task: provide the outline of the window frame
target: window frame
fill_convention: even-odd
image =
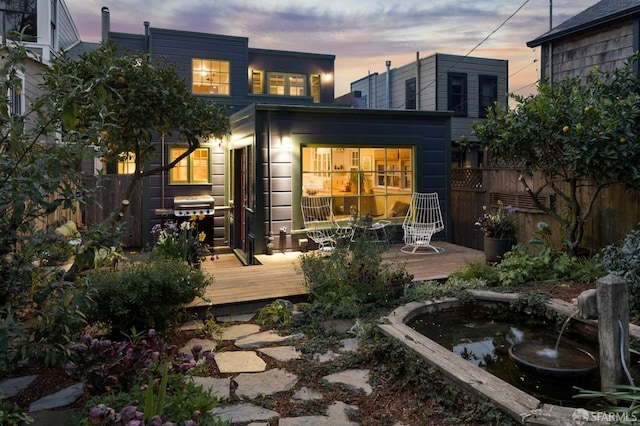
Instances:
[[[277,96],[300,97],[308,97],[308,75],[301,73],[273,72],[268,72],[266,77],[267,89],[269,95]],[[300,78],[302,81],[302,85],[292,85],[292,78]],[[292,93],[292,87],[302,89],[302,94],[296,93]],[[273,84],[273,80],[277,79],[282,79],[282,84]],[[282,93],[274,93],[273,88],[282,88]]]
[[[231,61],[226,59],[210,58],[192,57],[191,64],[191,87],[192,93],[196,95],[215,96],[231,96]],[[206,88],[210,87],[209,91],[200,91],[196,90],[196,86]],[[210,73],[211,77],[210,83],[204,80],[206,73]],[[195,77],[198,73],[200,76],[200,84]],[[200,68],[196,68],[196,61],[200,61]],[[209,69],[205,68],[205,63],[209,63]],[[213,93],[214,87],[218,87],[217,92]],[[220,64],[214,69],[214,63]],[[216,76],[215,82],[213,76]],[[224,69],[226,64],[226,72]]]
[[[309,77],[310,87],[310,94],[313,99],[313,103],[320,103],[321,100],[322,86],[321,78],[320,74],[314,74]]]
[[[467,82],[467,73],[449,72],[447,75],[447,109],[454,112],[454,117],[468,117],[468,95],[467,91],[468,87]],[[454,93],[453,85],[461,87],[460,93]],[[460,97],[459,102],[454,98]],[[454,84],[459,81],[459,84]]]
[[[405,109],[410,110],[417,110],[417,95],[416,78],[414,77],[409,79],[405,80]]]
[[[169,175],[169,185],[193,185],[212,184],[211,168],[211,147],[199,147],[187,157],[183,159],[170,170]],[[199,160],[196,157],[198,152],[206,152],[206,180],[196,178],[195,168],[198,167],[194,164]],[[181,146],[174,146],[169,148],[169,161],[171,162],[183,152],[187,150],[187,147]],[[186,169],[186,179],[176,179],[175,172],[181,168]],[[173,152],[180,151],[177,155]]]
[[[264,75],[263,71],[259,70],[251,70],[251,84],[252,94],[264,94]]]
[[[479,106],[478,117],[483,118],[487,118],[487,108],[493,107],[495,101],[497,103],[497,91],[498,77],[495,75],[478,75],[478,98]],[[485,87],[483,83],[491,83],[492,87],[490,88],[491,94],[487,96],[484,92],[484,87]],[[489,98],[492,100],[488,104],[482,101]]]

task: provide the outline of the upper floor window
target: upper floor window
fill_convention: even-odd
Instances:
[[[314,103],[318,103],[320,102],[321,94],[321,82],[320,75],[312,75],[310,76],[311,88],[311,94]]]
[[[416,110],[416,78],[412,78],[405,81],[405,109],[410,110]]]
[[[170,170],[170,184],[206,184],[211,183],[210,162],[210,155],[209,148],[199,148],[183,159]],[[170,149],[170,161],[173,161],[186,151],[187,147],[174,147]]]
[[[467,116],[467,75],[462,73],[448,73],[448,110],[453,111],[455,116]]]
[[[278,73],[270,73],[268,76],[269,94],[285,96],[306,96],[306,76],[302,74]]]
[[[263,79],[262,81],[263,74],[261,71],[253,70],[251,72],[251,81],[252,93],[255,94],[261,94],[264,92],[263,89]]]
[[[5,0],[0,2],[0,8],[3,12],[4,17],[0,22],[0,26],[3,26],[2,30],[2,34],[8,34],[12,32],[19,32],[24,30],[24,41],[36,41],[38,33],[37,30],[37,0]]]
[[[479,117],[485,118],[487,115],[487,109],[492,108],[494,104],[497,100],[497,76],[479,75]]]
[[[192,59],[192,75],[193,93],[197,94],[220,95],[230,95],[230,61],[221,60]]]

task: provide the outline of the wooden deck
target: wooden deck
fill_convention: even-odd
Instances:
[[[301,298],[307,295],[302,274],[295,271],[300,252],[288,252],[269,255],[256,255],[262,265],[244,266],[233,253],[220,254],[218,259],[202,262],[202,269],[213,277],[214,283],[207,288],[205,295],[209,302],[201,300],[192,302],[191,307],[217,307],[270,301],[279,298]],[[434,244],[446,249],[444,253],[405,254],[400,251],[401,245],[393,245],[383,258],[405,263],[408,272],[414,275],[414,281],[446,279],[453,271],[464,265],[466,261],[484,260],[484,252],[444,242],[434,242]]]

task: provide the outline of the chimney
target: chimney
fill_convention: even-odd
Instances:
[[[148,21],[144,21],[144,25],[145,31],[144,29],[145,43],[145,53],[149,54],[150,46],[150,33],[149,35],[150,22]]]
[[[110,31],[110,15],[109,8],[107,7],[102,7],[101,13],[102,19],[102,42],[106,42],[108,39],[108,35]]]

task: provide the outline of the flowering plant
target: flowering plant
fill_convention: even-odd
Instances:
[[[198,221],[204,219],[204,214],[196,216],[191,216],[188,221],[185,221],[179,224],[173,221],[164,222],[164,226],[160,224],[154,225],[151,230],[151,234],[156,236],[156,241],[153,251],[158,254],[168,257],[189,262],[191,264],[199,264],[206,256],[209,251],[209,246],[205,243],[206,233],[202,231],[198,233]]]
[[[516,237],[516,231],[515,220],[513,215],[514,209],[510,206],[504,206],[503,202],[498,200],[498,210],[494,213],[484,213],[475,223],[484,234],[485,237],[511,240],[511,241],[515,241]],[[483,206],[483,210],[487,210],[487,206]]]

